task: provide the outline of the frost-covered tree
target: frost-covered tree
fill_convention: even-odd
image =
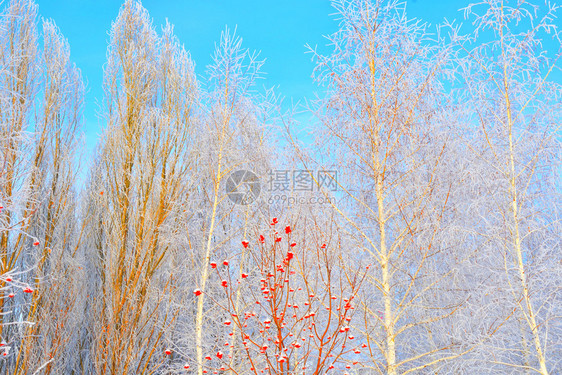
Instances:
[[[465,208],[471,216],[463,225],[478,247],[478,257],[470,272],[478,277],[479,292],[478,305],[474,310],[475,325],[486,320],[494,334],[475,355],[471,364],[473,372],[502,373],[529,373],[552,374],[560,372],[562,325],[561,319],[560,266],[561,259],[560,212],[560,126],[562,119],[562,87],[555,77],[560,71],[559,60],[561,56],[560,33],[556,25],[559,7],[548,2],[516,1],[484,1],[469,5],[464,11],[474,28],[470,35],[461,37],[457,28],[452,35],[459,49],[453,67],[460,81],[453,94],[461,107],[458,133],[464,143],[462,149],[471,164],[467,176],[467,197]]]
[[[451,326],[457,313],[464,308],[467,294],[455,288],[454,276],[465,259],[451,230],[449,200],[458,183],[456,175],[450,171],[449,156],[453,150],[448,127],[448,105],[440,78],[448,53],[438,40],[433,40],[419,21],[407,19],[403,3],[395,1],[358,1],[333,1],[340,18],[340,29],[329,38],[334,53],[326,56],[313,51],[317,64],[314,77],[327,91],[314,108],[323,129],[321,144],[326,160],[337,163],[341,199],[333,207],[342,217],[350,251],[361,252],[351,259],[371,263],[362,300],[365,318],[361,328],[370,348],[364,362],[369,371],[391,375],[443,370],[449,361],[473,349],[474,343],[454,336]]]
[[[91,360],[97,374],[138,374],[153,373],[164,364],[163,330],[174,320],[174,312],[165,308],[164,301],[173,276],[168,265],[173,244],[169,235],[173,230],[173,217],[181,205],[179,201],[190,185],[190,162],[189,155],[192,139],[197,87],[190,58],[174,36],[170,25],[164,26],[161,37],[155,32],[147,12],[138,1],[126,1],[112,27],[104,81],[107,126],[97,156],[99,165],[91,174],[84,220],[88,227],[88,240],[84,250],[89,258],[90,295],[88,310],[90,314]]]
[[[267,142],[264,137],[264,128],[270,120],[268,101],[255,90],[263,62],[257,59],[257,55],[242,47],[242,40],[227,29],[222,34],[214,54],[212,64],[207,67],[207,79],[201,93],[198,114],[198,125],[195,137],[197,144],[194,150],[193,189],[183,198],[184,214],[181,220],[184,232],[176,238],[183,246],[184,269],[180,273],[183,281],[175,302],[182,312],[173,335],[169,338],[170,346],[177,351],[178,368],[188,359],[202,375],[205,351],[216,344],[214,327],[217,316],[211,302],[205,298],[221,290],[208,285],[213,276],[209,270],[210,259],[216,256],[227,258],[231,256],[229,246],[237,235],[244,235],[250,223],[260,219],[258,197],[253,195],[252,187],[260,184],[259,178],[266,175],[268,160]],[[206,294],[200,298],[194,300],[192,291],[195,286]],[[246,200],[237,195],[230,195],[235,190],[242,194],[249,193]]]
[[[10,288],[5,288],[0,303],[1,318],[0,334],[11,349],[0,364],[4,371],[15,374],[26,374],[42,369],[43,373],[60,372],[71,360],[67,356],[74,320],[73,275],[77,268],[74,257],[75,237],[74,217],[76,201],[74,192],[77,172],[77,147],[80,143],[81,114],[84,89],[79,71],[70,60],[69,46],[52,21],[42,21],[42,30],[38,32],[37,6],[31,1],[14,1],[8,2],[0,17],[0,153],[0,204],[7,208],[0,213],[1,230],[0,235],[1,273],[10,278]],[[30,321],[23,327],[13,323]]]
[[[321,236],[313,222],[298,221],[303,230],[301,235],[294,233],[290,225],[284,226],[274,217],[270,224],[265,224],[259,233],[252,233],[252,237],[241,241],[240,251],[249,257],[243,265],[238,262],[242,257],[210,262],[210,268],[217,276],[225,297],[219,301],[213,300],[223,318],[217,324],[217,333],[224,343],[211,353],[206,353],[205,367],[210,371],[230,371],[234,373],[267,374],[284,374],[299,373],[322,374],[329,370],[338,371],[352,367],[358,363],[352,360],[367,346],[356,339],[355,332],[349,328],[355,312],[355,298],[364,276],[364,270],[355,270],[349,275],[339,263],[344,262],[338,252],[324,244],[317,243]],[[196,298],[202,298],[203,292],[199,289],[195,289]],[[236,359],[232,356],[236,352],[240,353]]]

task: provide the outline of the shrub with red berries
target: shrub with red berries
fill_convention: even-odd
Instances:
[[[225,318],[220,325],[220,331],[224,338],[224,346],[229,352],[209,353],[206,368],[213,371],[230,370],[239,372],[241,361],[245,370],[253,374],[321,373],[343,371],[348,366],[352,367],[358,364],[354,359],[361,350],[359,340],[355,340],[353,329],[350,328],[354,311],[353,301],[365,276],[361,273],[344,274],[334,271],[339,266],[337,257],[331,257],[329,246],[307,243],[305,238],[297,239],[290,225],[285,226],[283,236],[275,230],[279,220],[273,217],[267,233],[258,233],[253,241],[242,241],[242,246],[252,260],[238,269],[231,269],[228,262],[223,263],[227,267],[217,268],[213,262],[210,266],[215,269],[226,297],[223,303],[214,301],[224,312]],[[231,361],[235,347],[242,351],[235,363]]]

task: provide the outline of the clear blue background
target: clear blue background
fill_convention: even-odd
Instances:
[[[337,25],[333,9],[327,0],[146,0],[142,4],[149,12],[158,31],[167,18],[175,27],[175,33],[191,54],[196,66],[197,74],[203,75],[222,30],[227,26],[232,28],[237,27],[237,34],[242,37],[244,46],[261,52],[260,57],[267,59],[263,69],[267,74],[264,85],[277,87],[276,91],[285,97],[287,101],[313,97],[316,88],[311,79],[313,65],[309,54],[305,54],[305,44],[321,46],[327,44],[323,36],[335,32]],[[111,24],[118,14],[122,1],[118,0],[37,0],[40,15],[54,20],[70,43],[72,59],[81,70],[87,82],[87,90],[85,116],[86,120],[85,129],[87,148],[91,151],[104,125],[97,115],[100,111],[103,95],[102,86],[103,68]],[[408,16],[419,18],[433,25],[441,23],[444,18],[462,20],[463,14],[457,10],[469,4],[469,0],[408,0],[407,5]]]

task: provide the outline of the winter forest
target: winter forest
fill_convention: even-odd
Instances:
[[[405,4],[397,0],[331,0],[338,31],[325,37],[325,49],[307,48],[315,67],[310,73],[319,93],[315,99],[295,104],[260,83],[264,59],[245,44],[233,28],[224,30],[204,76],[195,74],[191,56],[171,24],[155,25],[139,0],[125,0],[107,35],[108,44],[103,74],[102,128],[93,155],[84,153],[85,80],[72,59],[71,47],[53,21],[44,19],[33,0],[5,0],[0,8],[0,374],[29,375],[267,374],[271,375],[562,374],[562,212],[561,143],[562,103],[560,7],[545,0],[481,0],[462,9],[460,21],[429,27],[422,20],[408,18]]]

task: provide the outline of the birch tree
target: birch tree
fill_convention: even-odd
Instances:
[[[208,285],[213,277],[209,270],[209,261],[215,256],[229,257],[229,247],[236,235],[245,235],[248,225],[258,219],[258,196],[248,196],[249,202],[239,202],[229,195],[228,184],[242,192],[251,193],[249,185],[259,185],[259,177],[266,175],[268,160],[267,143],[264,136],[264,128],[270,120],[268,113],[268,101],[256,88],[263,62],[258,59],[258,55],[242,47],[242,39],[227,29],[222,34],[213,56],[213,63],[207,67],[207,76],[199,107],[199,118],[196,136],[198,145],[195,149],[194,188],[184,200],[184,215],[181,220],[186,232],[177,238],[188,256],[183,264],[183,290],[176,298],[176,303],[184,313],[178,320],[178,325],[169,345],[177,351],[175,362],[179,369],[187,359],[196,367],[198,373],[203,374],[204,353],[215,344],[213,322],[216,318],[215,309],[205,296],[213,296],[221,290]],[[195,286],[206,294],[195,300],[192,291]],[[231,177],[239,171],[250,174],[240,180]]]
[[[339,30],[328,38],[334,53],[326,56],[312,51],[317,62],[314,79],[326,88],[326,94],[313,108],[319,119],[323,133],[322,151],[328,160],[337,161],[342,199],[333,207],[343,219],[345,231],[352,234],[350,249],[360,249],[372,267],[367,277],[363,299],[364,317],[362,332],[369,345],[367,366],[372,372],[391,375],[414,373],[427,370],[442,371],[447,362],[471,350],[475,343],[460,339],[437,327],[452,326],[454,315],[464,308],[467,295],[456,290],[453,277],[467,256],[458,256],[459,244],[452,236],[448,220],[450,196],[456,187],[455,175],[449,172],[448,156],[452,150],[446,125],[448,105],[440,81],[443,65],[448,55],[438,36],[431,38],[422,23],[406,18],[405,4],[395,1],[333,1],[341,21]]]
[[[544,375],[559,372],[561,351],[560,292],[560,206],[560,187],[559,170],[560,160],[561,86],[555,77],[561,56],[560,35],[555,22],[560,9],[555,4],[526,1],[482,1],[465,7],[465,14],[474,26],[474,32],[462,38],[457,32],[453,34],[459,47],[459,55],[455,63],[460,83],[456,98],[465,109],[460,133],[465,143],[464,149],[472,162],[470,183],[479,196],[472,199],[473,218],[467,229],[479,239],[479,263],[485,266],[477,270],[483,281],[483,311],[494,311],[496,334],[485,345],[474,365],[498,373],[539,373]],[[477,319],[486,320],[486,316],[479,314]]]

